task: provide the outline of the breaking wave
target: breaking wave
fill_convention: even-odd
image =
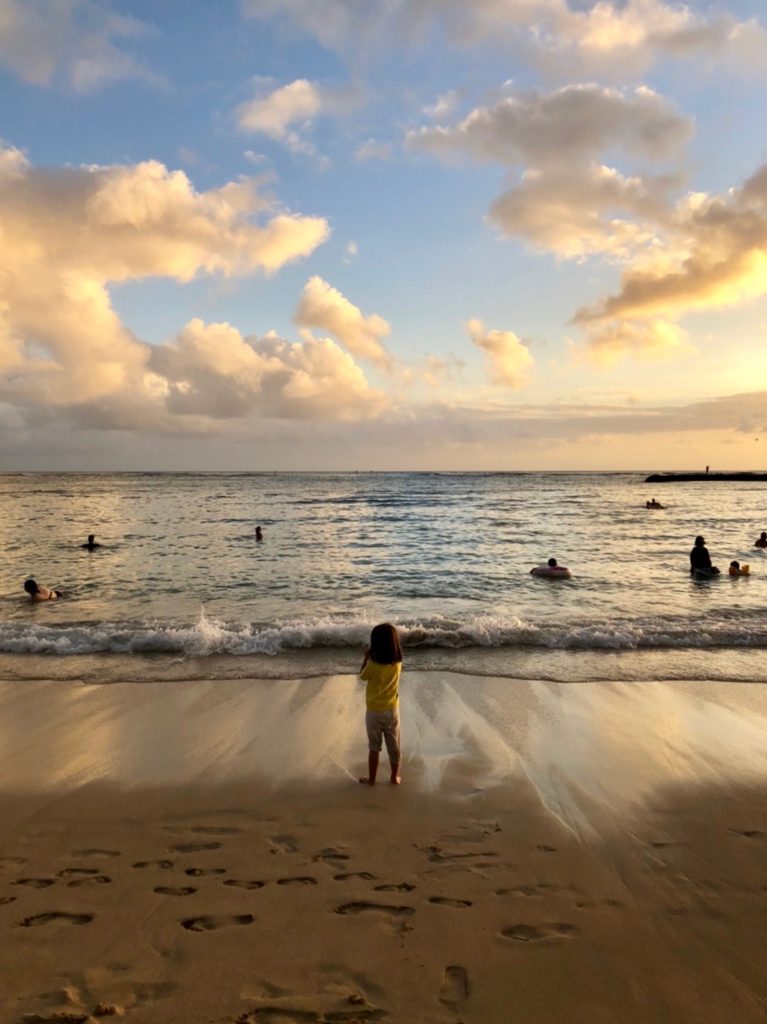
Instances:
[[[274,656],[300,650],[362,647],[368,640],[373,621],[332,618],[272,623],[235,623],[209,617],[203,610],[196,622],[151,621],[87,622],[53,625],[0,623],[0,653],[51,655],[128,654],[167,654],[195,657],[224,654],[238,656],[259,654]],[[559,650],[637,650],[699,648],[767,648],[767,619],[762,615],[740,611],[737,615],[720,612],[692,625],[687,617],[655,617],[595,620],[561,623],[552,621],[532,622],[517,617],[481,616],[462,620],[440,616],[396,622],[406,649],[525,648]]]

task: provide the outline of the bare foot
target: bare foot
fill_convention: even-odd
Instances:
[[[370,778],[366,777],[360,777],[357,781],[361,784],[368,785],[372,786],[375,785],[375,780],[371,780]]]
[[[390,783],[397,786],[401,784],[401,777],[398,775],[393,775],[390,780]]]

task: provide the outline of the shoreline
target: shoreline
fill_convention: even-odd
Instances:
[[[559,685],[534,681],[510,688],[503,679],[447,679],[410,671],[403,686],[403,786],[362,787],[352,780],[366,760],[361,689],[346,675],[291,684],[263,680],[156,684],[0,683],[0,780],[0,975],[10,980],[0,996],[2,1022],[97,1021],[96,1010],[139,1024],[292,1024],[399,1020],[414,1024],[522,1024],[559,1019],[577,1024],[763,1021],[767,998],[763,920],[767,907],[767,689],[747,684],[681,683]]]

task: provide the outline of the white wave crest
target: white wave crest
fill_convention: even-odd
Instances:
[[[264,624],[227,622],[207,615],[203,609],[195,623],[153,621],[139,622],[100,622],[54,625],[0,623],[0,653],[76,655],[105,653],[118,654],[172,654],[193,657],[216,655],[277,655],[307,649],[358,648],[367,643],[373,622],[365,619],[355,620],[329,618]],[[551,649],[610,650],[705,648],[767,648],[767,624],[761,615],[744,613],[737,619],[720,615],[698,623],[693,634],[689,619],[663,617],[558,623],[549,621],[534,623],[517,617],[483,616],[462,620],[441,616],[396,622],[405,648],[449,649],[520,647]]]

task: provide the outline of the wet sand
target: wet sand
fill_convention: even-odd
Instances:
[[[367,788],[352,781],[366,763],[360,689],[350,676],[296,683],[259,681],[95,686],[59,683],[0,684],[0,1021],[90,1021],[116,1014],[135,1022],[417,1022],[699,1022],[763,1021],[767,1010],[767,690],[743,684],[624,684],[564,685],[410,673],[403,691],[404,785]]]

